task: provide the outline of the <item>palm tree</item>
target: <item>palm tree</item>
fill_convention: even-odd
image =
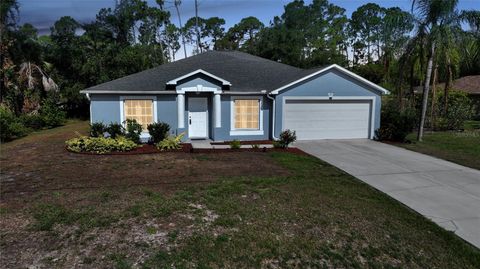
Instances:
[[[441,38],[441,34],[444,29],[448,29],[454,21],[457,21],[458,15],[456,11],[456,7],[458,3],[458,0],[413,0],[412,5],[412,11],[417,10],[419,17],[416,19],[418,28],[422,30],[418,32],[424,32],[428,33],[427,43],[425,44],[428,48],[429,52],[427,66],[425,73],[425,78],[423,90],[422,106],[420,122],[417,138],[418,141],[422,141],[429,94],[431,77],[432,75],[433,63],[438,43]]]

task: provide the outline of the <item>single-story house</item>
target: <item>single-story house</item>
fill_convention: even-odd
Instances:
[[[281,131],[287,129],[296,130],[297,140],[374,138],[375,131],[380,125],[381,96],[389,91],[335,64],[321,68],[305,70],[238,51],[210,51],[163,65],[82,90],[90,100],[90,122],[121,123],[130,118],[135,119],[144,126],[145,132],[142,137],[148,139],[147,124],[154,122],[165,122],[171,126],[171,134],[186,133],[185,139],[209,139],[216,141],[277,139]]]

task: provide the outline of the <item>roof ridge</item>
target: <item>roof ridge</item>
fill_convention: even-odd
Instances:
[[[282,65],[291,68],[301,70],[307,70],[302,68],[290,65],[280,62],[276,61],[266,58],[253,54],[252,54],[238,50],[212,50],[212,52],[218,52],[235,53],[242,54],[248,57],[253,58],[257,58],[257,59],[273,63],[278,65]]]

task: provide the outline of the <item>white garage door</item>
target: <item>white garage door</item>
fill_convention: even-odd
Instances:
[[[296,130],[297,140],[332,139],[344,139],[369,138],[370,120],[370,113],[371,101],[340,101],[318,100],[286,100],[284,111],[284,129]]]

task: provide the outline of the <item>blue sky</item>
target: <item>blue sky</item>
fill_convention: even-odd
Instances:
[[[99,9],[103,7],[113,7],[115,0],[19,0],[20,6],[20,17],[21,23],[29,22],[38,28],[42,34],[48,33],[51,25],[62,16],[68,15],[81,22],[88,22],[94,20]],[[218,16],[225,19],[227,28],[238,22],[241,19],[248,16],[254,16],[258,18],[267,25],[275,15],[281,15],[283,11],[283,6],[292,0],[199,0],[199,16],[205,17]],[[330,0],[330,2],[342,7],[346,9],[348,17],[358,7],[369,2],[374,2],[384,7],[397,6],[405,10],[410,10],[411,4],[411,0],[383,0],[379,1],[357,0]],[[194,0],[183,0],[180,9],[183,22],[194,15]],[[480,9],[480,0],[460,0],[458,9]],[[172,22],[177,23],[177,19],[173,4],[173,0],[166,0],[166,8],[171,12],[172,18]],[[155,5],[155,0],[148,0],[150,5]]]
[[[100,8],[114,6],[115,0],[18,0],[20,5],[20,23],[31,23],[38,29],[40,34],[48,34],[50,28],[56,20],[63,16],[70,16],[80,22],[88,22],[93,21]],[[198,0],[199,4],[199,16],[206,18],[216,16],[224,18],[226,22],[225,28],[227,29],[245,17],[254,16],[260,19],[267,26],[274,16],[283,14],[283,6],[293,0]],[[397,6],[405,10],[409,11],[411,7],[411,0],[383,0],[379,1],[357,0],[330,0],[330,2],[346,9],[347,17],[360,6],[370,2],[374,2],[384,7],[388,7]],[[180,11],[183,23],[189,18],[194,15],[194,0],[182,0]],[[459,0],[458,9],[480,9],[480,0]],[[172,0],[165,0],[165,7],[171,12],[171,21],[176,24],[178,21]],[[155,0],[146,0],[151,5],[156,5]],[[312,0],[306,0],[306,4]]]

